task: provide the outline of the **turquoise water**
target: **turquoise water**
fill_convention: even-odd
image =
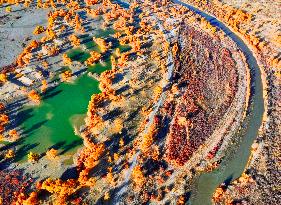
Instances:
[[[85,74],[89,72],[101,73],[106,70],[111,69],[110,54],[106,58],[102,59],[102,63],[98,63],[87,68],[87,72],[80,76],[71,83],[60,83],[57,87],[49,89],[42,97],[42,102],[37,106],[26,106],[19,112],[18,117],[22,123],[21,124],[23,131],[23,137],[20,141],[19,149],[16,154],[16,161],[27,160],[27,154],[31,151],[41,154],[52,148],[58,149],[60,154],[73,154],[82,144],[82,139],[74,133],[79,129],[79,127],[84,124],[84,120],[87,110],[88,103],[92,95],[100,92],[98,86],[99,82]],[[86,51],[79,48],[73,49],[66,54],[74,61],[85,62],[90,56],[89,52],[93,50],[99,52],[98,46],[92,41],[90,36],[84,36],[81,43],[87,47]],[[120,46],[118,42],[115,42],[114,47],[116,48],[120,48],[121,52],[130,49],[128,46]],[[108,30],[99,33],[98,37],[106,36],[112,33],[112,30]],[[63,71],[70,68],[64,67]],[[58,78],[57,74],[54,79]]]
[[[84,75],[77,78],[74,83],[62,83],[58,86],[52,89],[48,90],[42,99],[43,99],[39,106],[27,106],[20,112],[18,116],[23,122],[22,127],[24,131],[23,133],[24,137],[19,150],[18,160],[23,159],[30,150],[37,153],[43,153],[52,147],[60,150],[60,154],[73,153],[82,143],[82,139],[74,133],[74,129],[83,124],[83,118],[87,110],[88,103],[92,94],[100,92],[98,88],[98,81],[91,78],[86,75]]]

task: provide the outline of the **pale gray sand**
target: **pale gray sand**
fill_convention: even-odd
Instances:
[[[11,64],[20,53],[23,49],[24,45],[28,42],[29,38],[34,40],[33,30],[39,25],[43,25],[43,26],[47,25],[47,17],[48,9],[41,9],[31,8],[21,9],[18,7],[13,6],[12,9],[15,10],[10,13],[6,13],[4,8],[0,10],[0,67],[2,67]],[[40,37],[42,36],[36,36],[35,39]]]

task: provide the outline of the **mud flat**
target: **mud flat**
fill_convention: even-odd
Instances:
[[[26,43],[27,39],[35,38],[32,35],[35,28],[39,25],[45,26],[47,25],[47,21],[46,17],[49,10],[48,9],[44,10],[39,10],[34,7],[32,8],[23,8],[20,6],[15,6],[13,12],[9,14],[6,13],[4,8],[0,8],[0,46],[2,51],[5,50],[5,52],[1,52],[0,56],[1,60],[0,63],[0,67],[9,65],[14,62],[16,57],[22,52],[22,50]]]

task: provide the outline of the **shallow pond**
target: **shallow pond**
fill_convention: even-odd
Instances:
[[[85,75],[79,77],[72,83],[62,83],[58,86],[47,91],[43,97],[40,106],[26,106],[19,114],[19,118],[23,119],[22,125],[24,137],[23,141],[18,152],[20,157],[19,161],[26,156],[29,151],[40,153],[44,152],[52,147],[60,150],[60,154],[71,153],[75,152],[78,146],[82,144],[82,139],[75,134],[75,129],[79,130],[79,127],[84,123],[84,119],[87,109],[88,103],[92,94],[100,92],[98,88],[98,81],[97,81]]]
[[[16,161],[24,161],[27,159],[27,155],[30,151],[35,152],[40,154],[45,152],[51,148],[59,149],[59,154],[67,154],[71,155],[75,153],[78,148],[82,145],[82,139],[76,134],[80,126],[84,124],[84,119],[86,115],[88,103],[92,95],[100,92],[98,87],[99,83],[98,81],[88,76],[86,73],[90,72],[101,73],[106,70],[111,69],[110,54],[102,61],[104,62],[89,66],[86,72],[75,79],[74,82],[68,83],[60,83],[57,87],[51,88],[42,96],[42,102],[37,106],[26,106],[18,113],[18,118],[21,122],[21,127],[23,130],[23,137],[20,141],[20,145],[16,156]],[[68,52],[68,56],[73,60],[83,62],[90,57],[89,51],[94,50],[99,51],[98,46],[92,41],[92,37],[87,36],[82,38],[82,44],[85,44],[86,50],[77,47]],[[121,46],[117,43],[115,43],[114,48],[120,48],[121,52],[131,49],[127,46]],[[100,32],[99,33],[98,37],[106,36],[112,33],[112,30]],[[56,79],[59,77],[56,74]]]

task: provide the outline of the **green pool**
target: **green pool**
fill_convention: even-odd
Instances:
[[[82,139],[74,133],[76,128],[78,131],[78,127],[84,123],[84,118],[91,95],[99,92],[98,85],[98,81],[91,78],[86,75],[84,75],[77,78],[74,83],[63,83],[53,89],[51,89],[43,96],[43,100],[39,106],[27,106],[20,112],[18,117],[23,120],[22,127],[24,131],[23,134],[23,140],[17,153],[18,159],[19,160],[26,158],[26,155],[31,151],[38,153],[42,153],[52,147],[60,150],[60,154],[73,153],[82,143]]]
[[[45,152],[51,148],[59,149],[59,154],[67,154],[72,155],[82,144],[82,139],[77,134],[80,126],[84,124],[84,120],[87,110],[88,103],[92,95],[100,92],[98,86],[99,82],[85,74],[88,72],[93,72],[100,73],[111,68],[110,56],[103,60],[103,63],[97,63],[96,65],[88,67],[87,72],[78,77],[74,82],[68,83],[60,83],[57,87],[48,89],[42,98],[42,103],[38,106],[25,106],[19,113],[17,117],[21,123],[19,124],[23,130],[23,136],[19,141],[19,145],[16,154],[16,161],[24,161],[27,159],[27,155],[30,151],[35,152],[40,154]],[[68,56],[73,60],[83,62],[90,57],[89,51],[93,50],[100,51],[96,44],[92,41],[92,37],[87,36],[83,38],[84,44],[88,50],[83,50],[80,48],[75,48],[68,52]],[[116,44],[115,48],[120,47],[121,52],[130,49],[128,46],[122,46]],[[107,36],[111,31],[102,34]]]

